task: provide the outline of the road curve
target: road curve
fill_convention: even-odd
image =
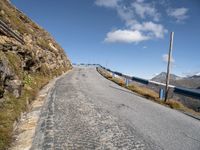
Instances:
[[[108,80],[101,76],[94,67],[77,67],[56,82],[55,86],[48,95],[48,98],[44,104],[32,146],[31,150],[46,149],[53,149],[57,150],[66,149],[120,149],[135,149],[139,150],[143,149],[152,150],[160,149],[169,150],[200,150],[200,121],[194,119],[179,112],[140,97]]]

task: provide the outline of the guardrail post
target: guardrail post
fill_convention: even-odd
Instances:
[[[115,74],[113,73],[112,72],[112,77],[115,78]]]
[[[129,79],[125,78],[125,83],[127,87],[129,84]]]
[[[162,101],[164,98],[164,89],[160,88],[159,93],[159,97]]]

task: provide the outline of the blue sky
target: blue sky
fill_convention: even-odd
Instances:
[[[172,73],[182,76],[193,74],[200,72],[200,1],[198,0],[162,0],[158,1],[142,0],[58,0],[28,0],[12,0],[10,1],[37,23],[48,31],[65,50],[68,56],[73,63],[98,63],[112,69],[123,73],[148,79],[161,72],[166,70],[166,59],[169,47],[169,38],[171,30],[175,32],[174,39]]]

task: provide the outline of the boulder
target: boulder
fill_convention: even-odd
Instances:
[[[19,98],[21,94],[22,88],[22,82],[19,80],[6,80],[5,83],[4,87],[6,88],[4,89],[11,93],[17,98]]]
[[[7,59],[6,59],[2,56],[1,55],[0,62],[0,79],[2,83],[3,83],[6,78],[12,78],[12,76],[14,76],[13,72],[10,70],[9,65]]]
[[[4,56],[5,55],[1,55],[0,60],[0,98],[2,98],[4,94],[5,90],[6,90],[11,93],[17,98],[21,95],[22,82],[19,80],[18,79],[18,78],[12,71],[9,67],[9,64],[7,60]]]

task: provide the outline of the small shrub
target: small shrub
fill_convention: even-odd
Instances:
[[[183,104],[177,101],[173,100],[170,100],[166,101],[165,105],[166,104],[171,108],[180,110],[184,108]]]
[[[25,85],[31,86],[32,82],[33,84],[33,79],[32,78],[29,74],[25,74],[24,76],[24,80],[23,80]]]
[[[49,43],[48,40],[42,38],[38,38],[37,40],[37,44],[43,49],[50,49]]]

